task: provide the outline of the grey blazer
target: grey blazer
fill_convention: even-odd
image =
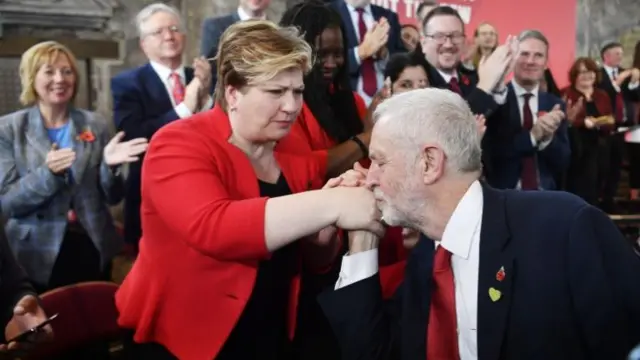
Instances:
[[[75,184],[70,184],[64,176],[54,175],[45,164],[46,156],[52,145],[37,108],[31,107],[0,117],[0,206],[7,220],[5,231],[13,252],[32,280],[40,284],[47,284],[67,228],[67,214],[72,206],[80,223],[85,229],[100,253],[103,267],[121,250],[122,240],[116,231],[108,206],[119,202],[123,196],[124,189],[122,176],[115,175],[102,160],[103,149],[111,137],[106,122],[99,114],[79,109],[71,109],[71,134],[78,134],[87,129],[95,135],[95,140],[91,142],[73,139],[76,159],[71,169]]]

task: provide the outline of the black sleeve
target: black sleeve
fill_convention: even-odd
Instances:
[[[24,296],[30,294],[37,295],[23,270],[17,262],[10,248],[4,229],[4,225],[0,225],[0,230],[0,311],[2,330],[11,319],[13,314],[13,309],[16,303]],[[1,331],[3,340],[4,342],[4,331]]]
[[[343,360],[394,360],[400,357],[400,304],[399,295],[392,300],[385,302],[382,298],[379,274],[373,276],[341,289],[328,291],[320,294],[318,301],[332,327],[341,348]]]
[[[632,348],[640,342],[640,257],[633,251],[631,243],[623,236],[606,214],[591,206],[587,206],[577,212],[572,223],[569,237],[568,258],[568,270],[569,286],[576,320],[582,340],[590,359],[624,359]]]

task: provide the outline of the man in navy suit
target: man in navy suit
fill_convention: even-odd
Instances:
[[[472,112],[461,97],[449,91],[431,88],[398,94],[378,106],[369,150],[372,163],[366,175],[366,183],[374,193],[385,224],[412,228],[423,234],[408,260],[403,282],[390,303],[383,302],[377,262],[378,237],[370,233],[354,232],[349,234],[350,250],[342,261],[341,273],[334,290],[321,294],[319,301],[339,340],[345,359],[390,360],[485,360],[516,359],[520,360],[621,359],[640,341],[640,258],[606,215],[576,196],[560,192],[496,190],[478,180],[481,173],[480,138]],[[364,175],[353,170],[343,175],[342,184],[354,184]]]
[[[145,65],[119,74],[112,79],[111,83],[114,111],[114,121],[118,131],[124,131],[126,139],[142,137],[150,140],[154,133],[169,122],[189,117],[194,113],[212,107],[213,102],[209,93],[211,72],[208,62],[201,58],[195,60],[193,68],[182,66],[182,59],[185,37],[184,30],[179,13],[175,8],[159,3],[147,6],[136,16],[141,48],[150,61]],[[129,171],[126,182],[126,190],[124,212],[124,236],[127,243],[137,245],[141,235],[140,212],[141,195],[140,190],[141,161],[130,164]]]
[[[217,55],[219,42],[220,38],[226,29],[236,22],[254,19],[266,19],[266,11],[272,0],[240,0],[238,9],[230,14],[222,16],[208,18],[203,21],[202,27],[200,51],[201,55],[209,59],[213,58]],[[216,78],[215,62],[211,60],[212,76],[212,88],[215,88]]]
[[[533,30],[528,30],[519,35],[518,48],[515,58],[514,77],[508,87],[507,101],[487,121],[487,129],[484,142],[489,149],[492,170],[487,176],[487,180],[491,186],[504,189],[541,190],[557,190],[556,177],[566,171],[570,160],[570,148],[567,131],[567,123],[563,109],[564,105],[560,99],[551,94],[539,90],[540,82],[547,64],[549,43],[541,32]]]
[[[401,38],[401,29],[397,14],[380,6],[372,5],[370,0],[338,0],[332,2],[332,6],[340,13],[346,31],[349,60],[349,71],[352,89],[358,92],[368,105],[377,91],[383,87],[384,83],[383,75],[389,55],[406,51]]]

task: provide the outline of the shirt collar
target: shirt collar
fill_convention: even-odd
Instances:
[[[168,67],[159,63],[152,61],[150,61],[151,66],[158,75],[162,81],[167,81],[172,73],[177,73],[181,78],[186,83],[186,79],[184,67],[185,66],[181,66],[174,70],[172,70]]]
[[[445,228],[440,245],[455,255],[468,260],[471,250],[472,244],[474,240],[476,232],[480,229],[483,211],[483,191],[480,182],[476,180],[471,185],[462,198],[455,209]]]
[[[538,84],[530,91],[529,91],[525,89],[521,86],[514,80],[512,80],[511,83],[515,93],[516,97],[519,98],[528,93],[532,95],[532,97],[537,97],[539,92],[539,84]]]
[[[615,73],[613,72],[617,72],[618,69],[614,67],[611,67],[607,65],[603,65],[603,67],[609,76],[611,76]]]
[[[252,20],[266,20],[266,14],[263,14],[261,17],[255,18],[250,15],[240,7],[239,6],[237,12],[241,21]]]
[[[372,5],[368,4],[363,7],[362,6],[363,12],[364,13],[370,15],[372,15],[372,11],[371,6]],[[349,11],[353,13],[357,12],[357,9],[353,6],[350,4],[346,3],[346,5]]]
[[[446,73],[438,69],[436,69],[438,72],[442,77],[445,82],[446,83],[448,84],[453,78],[458,79],[458,77],[457,70],[452,72],[453,73]]]

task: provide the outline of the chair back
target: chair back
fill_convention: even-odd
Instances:
[[[51,322],[54,333],[54,340],[49,343],[39,345],[29,359],[48,359],[99,341],[108,341],[121,339],[125,333],[117,324],[118,313],[115,303],[115,293],[118,288],[117,284],[109,282],[85,282],[58,288],[49,291],[41,295],[41,304],[48,316],[59,314],[57,318]]]

